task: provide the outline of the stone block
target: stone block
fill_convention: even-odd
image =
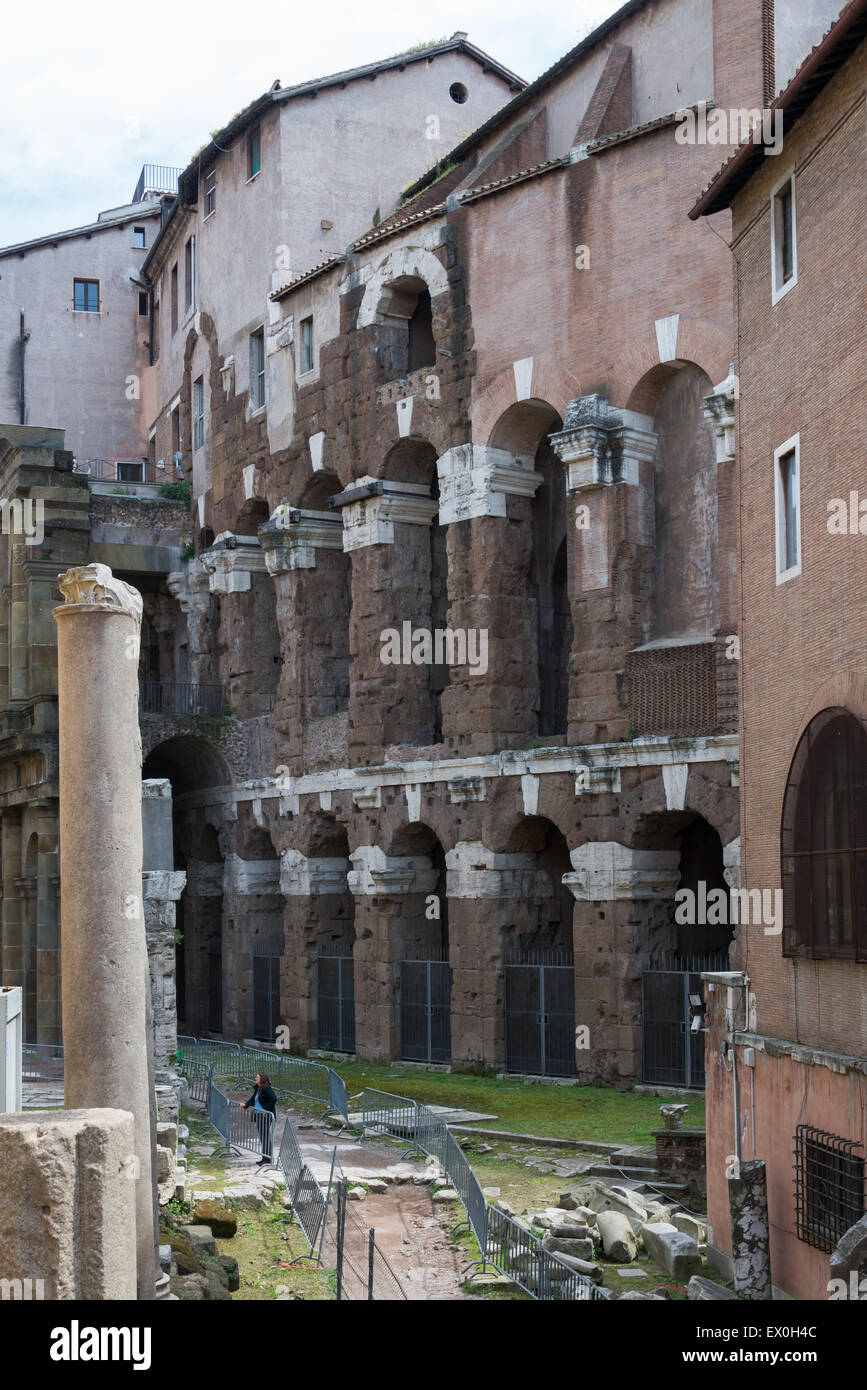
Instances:
[[[552,1253],[566,1255],[586,1261],[592,1261],[593,1255],[593,1242],[589,1239],[566,1239],[548,1232],[542,1240],[542,1248]]]
[[[191,1249],[197,1254],[215,1254],[215,1241],[210,1226],[196,1224],[185,1227],[183,1233]]]
[[[680,1283],[687,1283],[691,1276],[700,1273],[702,1262],[696,1242],[668,1222],[647,1223],[642,1230],[642,1236],[647,1253],[652,1260]]]
[[[168,1122],[159,1122],[156,1127],[157,1135],[157,1144],[170,1150],[173,1154],[177,1154],[179,1137],[178,1128],[176,1124]]]
[[[46,1300],[136,1300],[135,1183],[130,1181],[131,1159],[135,1152],[133,1118],[129,1112],[109,1108],[61,1111],[32,1111],[0,1115],[0,1270],[4,1279],[42,1279]]]
[[[622,1263],[630,1263],[634,1260],[637,1249],[637,1240],[629,1219],[622,1211],[608,1210],[598,1213],[598,1228],[605,1255],[611,1260]]]
[[[707,1224],[691,1214],[679,1211],[674,1213],[667,1219],[676,1229],[687,1235],[691,1236],[698,1246],[704,1246],[707,1242]],[[667,1220],[661,1216],[658,1220]]]
[[[205,1226],[209,1228],[215,1238],[223,1239],[232,1237],[236,1234],[238,1217],[235,1213],[212,1202],[197,1202],[194,1209],[195,1220],[198,1226]]]
[[[693,1301],[712,1301],[735,1300],[736,1296],[734,1291],[700,1275],[693,1275],[689,1280],[687,1287],[687,1299]]]

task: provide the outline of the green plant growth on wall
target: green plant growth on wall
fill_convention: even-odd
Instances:
[[[160,485],[159,496],[164,499],[183,502],[189,511],[191,504],[191,485],[187,480],[175,483],[167,483]]]

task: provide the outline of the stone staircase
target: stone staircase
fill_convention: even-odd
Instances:
[[[629,1147],[616,1150],[607,1155],[607,1161],[591,1164],[585,1176],[600,1178],[612,1185],[619,1185],[647,1195],[658,1194],[676,1198],[688,1191],[687,1182],[664,1180],[658,1170],[654,1153],[645,1149]]]

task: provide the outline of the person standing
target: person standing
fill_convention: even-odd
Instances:
[[[245,1102],[243,1108],[253,1112],[252,1116],[258,1127],[261,1141],[262,1155],[256,1166],[270,1165],[273,1161],[273,1133],[276,1122],[276,1094],[271,1086],[270,1077],[263,1073],[256,1073],[254,1089],[249,1101]],[[273,1118],[271,1123],[265,1118],[269,1112]]]

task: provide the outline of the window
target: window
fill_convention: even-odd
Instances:
[[[265,406],[265,372],[264,329],[261,329],[250,335],[250,407],[255,410]]]
[[[144,463],[135,461],[128,461],[124,462],[118,461],[117,466],[117,476],[119,481],[128,482],[139,482],[144,481]]]
[[[433,333],[431,299],[429,291],[425,289],[419,293],[417,302],[409,322],[409,371],[412,372],[423,367],[436,365],[436,349]]]
[[[773,190],[771,201],[772,304],[778,302],[797,282],[797,243],[795,182],[794,175],[790,175]]]
[[[247,144],[248,180],[254,177],[260,172],[261,164],[261,130],[258,126],[248,135]]]
[[[99,313],[99,281],[74,279],[74,310],[79,311]]]
[[[204,183],[205,197],[205,216],[206,218],[214,212],[216,207],[216,174],[215,170],[211,170],[205,177]]]
[[[171,271],[171,330],[173,335],[177,332],[178,326],[178,268],[176,262]]]
[[[845,1233],[865,1215],[865,1164],[860,1144],[805,1125],[798,1125],[795,1137],[795,1194],[796,1228],[798,1238],[814,1248],[831,1252]]]
[[[300,373],[304,374],[312,370],[314,365],[313,320],[311,316],[301,321],[300,326]]]
[[[832,707],[821,712],[810,722],[799,743],[791,765],[785,793],[781,830],[781,860],[783,895],[783,956],[819,959],[832,958],[867,961],[867,732],[859,719],[842,707]]]
[[[195,304],[195,276],[196,272],[195,243],[195,237],[191,236],[187,241],[185,247],[185,311],[189,312]]]
[[[173,461],[176,465],[179,461],[182,450],[182,446],[180,426],[180,410],[178,405],[171,412],[171,432]]]
[[[147,291],[138,291],[138,315],[142,317],[148,316],[149,310],[149,297]]]
[[[800,512],[799,465],[799,435],[795,435],[775,452],[775,516],[776,538],[776,572],[778,585],[801,573]]]
[[[202,447],[204,442],[204,380],[202,376],[193,383],[193,449],[198,449]]]
[[[451,100],[457,104],[464,104],[468,98],[468,91],[465,85],[459,82],[455,82],[450,86],[449,93]]]
[[[146,231],[144,227],[133,227],[133,248],[142,249],[146,247]]]

